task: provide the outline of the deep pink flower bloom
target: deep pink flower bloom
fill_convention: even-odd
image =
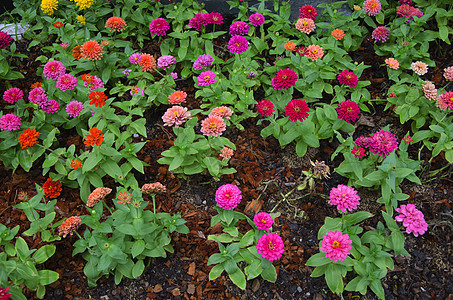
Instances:
[[[274,111],[274,105],[271,101],[267,100],[262,100],[256,105],[256,109],[259,115],[263,117],[266,117],[272,115]]]
[[[190,20],[188,25],[196,30],[200,31],[200,30],[204,29],[211,19],[209,15],[209,13],[198,13]]]
[[[257,249],[257,253],[261,254],[261,257],[269,260],[270,261],[274,261],[281,258],[284,251],[284,244],[282,238],[278,235],[274,233],[267,233],[262,236],[258,240],[256,247]]]
[[[62,49],[67,49],[69,47],[69,43],[65,42],[64,44],[63,42],[59,44]]]
[[[237,22],[233,22],[230,26],[229,32],[231,36],[238,35],[247,35],[249,32],[249,28],[248,24],[242,21],[235,21]]]
[[[91,81],[85,81],[84,80],[83,85],[88,88],[92,91],[96,90],[97,89],[104,88],[104,84],[102,80],[95,75],[94,75]]]
[[[412,0],[400,0],[399,3],[401,5],[405,4],[409,5],[413,5],[413,4]]]
[[[17,102],[23,98],[23,91],[18,88],[14,87],[5,91],[3,95],[3,99],[7,102],[11,104],[13,104]]]
[[[44,93],[37,95],[36,100],[36,102],[35,103],[42,109],[43,106],[49,101],[48,96]]]
[[[346,100],[339,104],[337,108],[336,109],[339,119],[341,119],[349,123],[356,121],[359,117],[360,113],[360,110],[358,105],[355,101]]]
[[[384,26],[379,26],[373,30],[372,34],[372,38],[373,38],[375,43],[378,41],[385,42],[389,37],[390,32],[388,28]]]
[[[397,7],[397,15],[400,17],[406,17],[408,22],[414,19],[412,18],[415,16],[417,16],[419,18],[423,16],[423,11],[422,13],[419,9],[406,4],[402,4],[398,9]]]
[[[235,35],[229,40],[228,45],[229,50],[233,53],[239,53],[239,54],[247,51],[249,45],[247,40],[243,37],[239,35]]]
[[[257,228],[265,231],[269,231],[273,224],[273,220],[271,216],[267,213],[265,212],[261,212],[257,214],[254,217],[253,221],[257,227]]]
[[[13,38],[8,34],[6,32],[0,31],[0,48],[5,49],[7,49],[11,44],[13,40]]]
[[[83,103],[74,100],[67,104],[66,109],[66,111],[69,116],[74,118],[75,117],[79,116],[84,107]]]
[[[211,71],[207,71],[203,72],[197,77],[198,85],[203,86],[208,86],[216,82],[216,73],[215,73]]]
[[[299,18],[309,18],[313,20],[315,20],[317,15],[317,11],[316,8],[311,5],[303,5],[299,10]]]
[[[159,18],[152,20],[149,26],[149,29],[152,35],[165,36],[170,27],[169,24],[169,23],[166,19],[162,18]]]
[[[9,287],[4,288],[0,286],[0,300],[6,300],[11,299],[9,298],[13,295],[8,293],[7,292],[9,291]],[[1,33],[2,33],[4,32],[0,32]]]
[[[371,139],[368,145],[370,152],[377,154],[383,157],[384,158],[397,148],[398,145],[396,137],[391,133],[388,131],[382,130],[375,133],[371,136]]]
[[[211,23],[218,25],[221,25],[223,22],[223,18],[221,14],[217,12],[210,12],[208,16],[208,22]]]
[[[296,122],[298,121],[303,122],[309,115],[309,109],[308,105],[304,100],[300,99],[292,99],[285,107],[285,114],[289,119],[291,121]]]
[[[66,72],[66,68],[63,63],[59,61],[53,60],[55,61],[50,61],[45,64],[43,69],[43,73],[46,78],[49,79],[56,80]]]
[[[409,135],[407,135],[403,137],[403,140],[408,144],[412,142],[413,140],[411,136]]]
[[[296,73],[292,70],[288,68],[286,69],[282,69],[277,72],[276,75],[271,81],[273,87],[278,90],[283,89],[287,89],[293,86],[295,86],[295,84],[298,79],[298,77]]]
[[[358,83],[358,79],[354,72],[345,70],[338,74],[337,78],[340,83],[346,85],[346,86],[355,87]]]
[[[19,116],[12,114],[5,114],[0,117],[0,130],[6,130],[11,131],[19,129],[21,124],[22,124],[21,119]]]
[[[361,147],[358,147],[354,146],[351,151],[351,152],[354,156],[355,158],[359,157],[359,159],[364,157],[366,156],[365,151],[365,149]]]
[[[178,74],[175,72],[171,72],[170,74],[174,80],[178,79]]]
[[[46,113],[52,113],[50,114],[56,113],[58,112],[60,108],[60,104],[58,101],[51,99],[41,105],[40,106],[42,110]]]
[[[339,260],[344,261],[350,253],[350,251],[352,248],[352,240],[350,240],[348,234],[344,234],[340,231],[328,231],[327,235],[323,235],[323,239],[321,242],[321,246],[320,250],[326,253],[325,257],[331,259],[335,264]]]
[[[159,57],[157,61],[157,66],[162,69],[165,70],[171,67],[171,65],[175,64],[176,63],[176,59],[171,55],[164,55],[160,57]]]
[[[379,0],[366,0],[363,4],[363,8],[366,13],[370,16],[375,16],[380,13],[381,9],[381,4]]]
[[[353,187],[340,184],[336,188],[332,188],[330,195],[328,203],[332,205],[337,205],[337,209],[343,212],[347,210],[351,211],[356,208],[360,203],[360,198],[357,194],[357,191]]]
[[[361,136],[355,140],[355,144],[360,147],[367,148],[371,141],[372,140],[371,137]]]
[[[202,125],[201,132],[206,136],[211,136],[209,135],[216,136],[220,136],[226,129],[226,125],[222,117],[221,117],[214,115],[210,115],[202,121]]]
[[[441,94],[438,98],[436,103],[438,107],[442,110],[447,110],[445,109],[453,110],[453,92],[451,91],[447,92],[445,92]]]
[[[129,56],[129,62],[131,63],[138,64],[140,63],[142,58],[142,54],[140,53],[135,53]]]
[[[37,87],[33,89],[29,92],[28,100],[33,103],[38,104],[37,101],[38,99],[36,98],[40,95],[45,94],[45,92],[43,88],[41,87]]]
[[[221,186],[217,189],[215,196],[215,200],[216,202],[219,206],[220,207],[225,210],[231,210],[235,208],[241,201],[242,197],[240,189],[235,185],[230,184],[226,184]]]
[[[249,18],[250,24],[254,25],[255,26],[261,26],[263,25],[265,21],[265,17],[260,13],[254,13],[256,14],[252,14]]]
[[[173,126],[177,128],[185,122],[186,120],[191,118],[191,115],[187,108],[181,106],[175,105],[168,109],[162,117],[162,119],[164,122],[164,126]]]
[[[78,82],[77,78],[74,76],[70,74],[64,74],[58,78],[56,83],[56,87],[63,91],[70,90],[72,90],[77,86]]]
[[[401,205],[400,208],[397,208],[396,211],[401,214],[395,217],[396,221],[403,222],[403,226],[406,227],[406,231],[409,235],[412,231],[415,236],[422,235],[428,230],[428,225],[425,220],[422,212],[416,208],[414,204],[408,204],[406,205]]]
[[[193,65],[193,69],[195,70],[199,70],[204,69],[213,64],[215,60],[214,59],[211,55],[207,54],[203,54],[199,56],[198,56],[196,60]]]

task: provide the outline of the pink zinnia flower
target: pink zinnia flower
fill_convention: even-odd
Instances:
[[[453,110],[453,92],[451,91],[447,92],[445,92],[440,95],[437,100],[436,104],[441,110],[445,110],[448,109]]]
[[[401,214],[395,217],[396,221],[403,222],[403,226],[406,227],[406,233],[411,234],[409,233],[413,232],[414,236],[422,235],[428,230],[428,225],[425,220],[422,212],[416,208],[414,204],[408,204],[406,205],[401,205],[400,208],[397,208],[396,211]]]
[[[74,118],[75,117],[79,116],[84,107],[83,103],[74,100],[67,104],[66,109],[66,111],[69,116]]]
[[[360,198],[357,194],[357,191],[353,187],[340,184],[336,188],[332,188],[330,195],[328,203],[332,205],[337,205],[337,209],[343,212],[347,210],[351,211],[356,208],[360,203]]]
[[[308,57],[314,61],[318,59],[323,57],[324,54],[323,49],[323,48],[317,45],[309,45],[305,50],[304,55]]]
[[[219,136],[226,130],[226,126],[224,121],[221,117],[212,115],[214,116],[209,116],[205,119],[203,120],[201,126],[202,124],[201,132],[206,136],[212,135],[213,136]]]
[[[437,97],[437,90],[435,86],[432,82],[431,82],[428,81],[423,84],[422,85],[422,89],[426,98],[430,100],[435,100]]]
[[[153,195],[161,193],[165,193],[167,191],[166,186],[159,182],[155,182],[153,183],[148,183],[143,185],[140,189],[143,194]]]
[[[426,74],[428,72],[428,68],[427,64],[420,61],[416,61],[411,64],[411,69],[416,73],[421,76],[422,75]]]
[[[359,117],[360,113],[360,110],[357,103],[353,101],[347,100],[339,104],[337,108],[336,109],[339,119],[341,119],[349,123],[356,121]]]
[[[358,79],[354,72],[345,70],[338,74],[337,78],[340,83],[350,87],[355,87],[358,83]]]
[[[13,40],[13,39],[8,33],[1,31],[0,32],[0,48],[5,49],[7,49],[11,44]]]
[[[370,16],[375,16],[380,13],[381,9],[381,4],[379,0],[366,0],[363,4],[363,8],[366,13]]]
[[[253,221],[257,227],[257,228],[265,231],[269,231],[273,224],[273,220],[271,216],[267,213],[265,212],[261,212],[257,214],[254,217]]]
[[[248,24],[242,21],[235,21],[237,22],[233,22],[230,26],[229,32],[231,36],[240,35],[247,35],[249,32],[249,28]]]
[[[171,65],[175,64],[176,63],[176,59],[171,55],[164,55],[160,57],[159,57],[157,61],[157,66],[162,69],[165,70],[171,67]]]
[[[77,78],[74,76],[70,74],[64,74],[58,78],[56,83],[56,87],[63,91],[70,90],[72,90],[77,86],[78,82]]]
[[[449,81],[453,81],[453,66],[451,66],[444,69],[444,75],[445,79]]]
[[[316,8],[311,5],[303,5],[299,10],[299,18],[309,18],[313,20],[315,20],[317,15],[317,11]]]
[[[260,13],[253,13],[249,18],[250,24],[254,25],[255,26],[262,26],[264,24],[265,20],[264,16]]]
[[[316,27],[314,22],[312,19],[308,18],[301,18],[299,19],[298,19],[295,25],[296,28],[302,32],[308,34],[315,30]]]
[[[149,26],[149,29],[152,35],[165,36],[170,27],[169,24],[169,22],[163,18],[158,18],[153,20],[152,20]]]
[[[211,12],[210,14],[209,12],[208,19],[209,23],[212,23],[217,25],[221,25],[223,22],[223,18],[221,14],[217,12]]]
[[[200,30],[204,29],[207,24],[209,23],[210,19],[210,17],[208,13],[198,13],[190,20],[188,25],[196,30],[200,31]]]
[[[64,238],[69,234],[69,235],[73,235],[73,234],[81,224],[82,220],[79,216],[71,216],[63,221],[63,222],[58,228],[59,233],[58,234]]]
[[[65,68],[64,64],[59,61],[53,60],[55,61],[50,61],[45,64],[43,70],[43,72],[44,76],[48,79],[56,80],[66,72],[66,68]]]
[[[92,91],[94,91],[97,89],[104,88],[104,84],[102,80],[95,75],[94,75],[90,81],[85,81],[84,80],[83,85],[88,88]]]
[[[308,105],[304,100],[300,99],[292,99],[285,107],[285,114],[289,119],[291,121],[296,122],[298,121],[303,122],[309,115],[309,109]]]
[[[228,147],[224,146],[221,150],[220,157],[222,157],[224,159],[229,159],[233,156],[234,152],[234,150]]]
[[[321,242],[321,246],[320,250],[326,253],[325,257],[331,259],[335,264],[339,260],[344,261],[350,253],[350,251],[352,248],[352,240],[350,240],[348,234],[344,234],[340,231],[328,231],[327,235],[323,235],[323,239]]]
[[[277,72],[276,75],[271,81],[273,87],[278,90],[283,89],[287,89],[293,86],[295,86],[295,84],[298,79],[298,77],[296,73],[292,70],[288,68],[286,69],[282,69]]]
[[[40,87],[37,87],[33,89],[29,92],[28,100],[33,103],[38,104],[37,101],[38,99],[36,98],[40,95],[45,94],[45,93],[44,89]]]
[[[235,185],[230,184],[227,184],[220,186],[217,190],[215,194],[215,200],[216,202],[219,206],[220,207],[225,210],[231,210],[235,208],[241,201],[242,197],[240,189]]]
[[[9,287],[3,288],[0,285],[0,300],[6,300],[11,299],[9,298],[13,295],[6,292],[10,291],[9,290]],[[4,33],[0,31],[0,49],[1,47],[1,33]]]
[[[0,130],[6,130],[11,131],[19,129],[21,124],[22,124],[21,119],[19,116],[12,114],[5,114],[0,117]]]
[[[388,67],[396,70],[399,68],[399,63],[396,59],[392,58],[388,58],[384,60],[386,61],[385,62]]]
[[[174,80],[178,79],[178,74],[175,72],[171,72],[170,74],[171,76]]]
[[[397,7],[397,15],[400,17],[406,17],[407,19],[406,23],[414,19],[412,18],[415,16],[417,16],[419,18],[423,16],[423,11],[422,13],[419,9],[406,4],[402,4],[398,9]]]
[[[399,3],[400,5],[405,4],[409,5],[413,5],[413,4],[412,0],[400,0]]]
[[[204,69],[213,64],[215,60],[214,59],[211,55],[207,54],[203,54],[199,56],[198,56],[196,60],[193,65],[193,69],[195,70],[199,70]]]
[[[272,115],[274,111],[274,104],[270,101],[266,100],[262,100],[256,105],[256,109],[259,115],[263,117],[266,117]]]
[[[383,157],[384,158],[397,148],[398,145],[396,137],[391,133],[389,131],[381,130],[381,131],[374,133],[371,137],[371,139],[368,145],[370,152],[377,154]]]
[[[408,144],[410,144],[413,140],[411,136],[409,135],[407,135],[403,137],[403,140]]]
[[[208,86],[216,82],[216,73],[215,73],[211,71],[204,71],[206,72],[202,72],[197,78],[198,82],[198,85],[203,86]]]
[[[58,101],[51,99],[46,102],[41,104],[40,106],[42,110],[46,113],[52,113],[50,114],[56,113],[58,112],[60,108],[60,104]]]
[[[262,236],[258,240],[256,247],[257,249],[257,253],[261,254],[261,257],[269,260],[270,261],[274,261],[281,258],[284,251],[284,244],[282,238],[278,235],[274,233],[267,233]]]
[[[131,63],[138,64],[140,63],[142,58],[142,54],[140,53],[135,53],[129,56],[129,62]]]
[[[365,149],[361,147],[358,147],[354,146],[351,151],[351,152],[354,156],[355,158],[359,157],[357,158],[362,158],[366,156],[365,151]]]
[[[210,116],[216,116],[229,120],[233,113],[233,111],[229,108],[225,106],[221,106],[213,109],[209,115]]]
[[[375,43],[378,41],[385,42],[389,37],[390,32],[388,28],[384,26],[379,26],[373,30],[372,34],[372,38],[373,38]]]
[[[367,148],[371,141],[372,140],[371,137],[361,136],[355,140],[355,144],[360,147]]]
[[[243,37],[239,35],[235,35],[229,40],[228,45],[230,52],[235,53],[239,53],[239,54],[247,51],[249,45],[247,40]]]
[[[191,118],[191,114],[187,110],[187,108],[180,106],[175,105],[167,110],[163,116],[162,115],[162,119],[164,122],[164,126],[172,126],[174,125],[176,129],[177,128],[185,122],[186,120]]]
[[[14,87],[5,91],[3,95],[3,99],[7,102],[11,104],[13,104],[17,102],[23,98],[23,91],[18,88]]]

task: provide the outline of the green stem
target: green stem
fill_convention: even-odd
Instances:
[[[155,194],[151,194],[153,203],[153,210],[154,218],[156,218],[156,210],[155,197],[156,195]]]

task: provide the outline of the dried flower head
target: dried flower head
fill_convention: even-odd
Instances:
[[[81,224],[81,218],[78,216],[71,216],[63,221],[63,222],[58,228],[59,233],[58,234],[64,238],[69,234],[69,235],[73,235],[73,234],[78,228]]]
[[[257,249],[257,253],[261,254],[261,257],[269,260],[270,261],[274,261],[281,258],[284,252],[284,244],[282,238],[278,234],[272,233],[267,233],[262,236],[258,240],[256,247]]]
[[[227,184],[220,186],[217,190],[215,194],[215,200],[216,202],[219,206],[220,207],[225,210],[231,210],[235,208],[241,201],[242,197],[240,189],[235,185],[230,184]]]
[[[89,207],[93,207],[102,200],[109,194],[111,193],[112,189],[104,187],[99,187],[92,191],[88,198],[88,200],[86,204]]]
[[[328,179],[330,176],[330,170],[329,166],[326,165],[324,161],[319,162],[317,159],[314,163],[310,159],[310,164],[312,165],[313,169],[313,173],[314,177],[319,178],[323,178]]]
[[[335,263],[338,261],[344,261],[350,253],[350,251],[352,248],[352,240],[350,240],[348,234],[344,234],[340,231],[328,231],[327,235],[323,235],[323,239],[321,242],[321,246],[320,250],[326,253],[325,257],[330,259]]]
[[[48,178],[42,187],[44,191],[45,197],[49,198],[50,199],[56,198],[61,194],[62,188],[62,184],[58,181],[60,180],[53,181],[53,179],[52,178]]]
[[[151,194],[165,193],[166,191],[166,187],[162,184],[160,182],[156,182],[154,183],[150,183],[144,184],[141,188],[141,192],[144,194],[153,195]]]
[[[34,129],[27,128],[29,129],[24,130],[22,134],[20,135],[18,139],[22,149],[27,149],[33,147],[38,141],[38,139],[41,134],[42,133],[38,132]]]

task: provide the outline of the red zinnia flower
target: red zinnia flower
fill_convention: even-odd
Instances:
[[[85,73],[87,74],[83,74],[81,77],[84,83],[85,82],[90,83],[94,78],[94,76],[91,76],[90,73]]]
[[[351,151],[351,153],[356,157],[354,158],[360,157],[358,158],[362,158],[366,156],[365,153],[365,149],[363,148],[354,146]]]
[[[290,121],[297,122],[297,120],[301,121],[302,123],[309,115],[309,109],[308,105],[304,100],[300,99],[292,99],[285,107],[285,114],[289,119]]]
[[[58,21],[54,23],[53,26],[57,28],[60,28],[64,26],[64,24],[62,22]]]
[[[298,77],[296,73],[292,70],[288,68],[289,69],[282,69],[278,71],[276,75],[271,81],[273,87],[278,90],[281,89],[287,89],[293,86],[295,86],[295,84],[298,79]]]
[[[41,133],[36,131],[35,129],[29,129],[31,128],[27,129],[20,135],[18,139],[22,149],[27,149],[33,147],[38,141],[38,139],[41,134]]]
[[[42,187],[44,191],[45,195],[45,197],[50,198],[48,199],[56,198],[61,194],[62,188],[61,189],[62,184],[58,181],[60,180],[53,181],[53,179],[52,178],[48,178]]]
[[[89,130],[90,133],[85,135],[85,137],[88,139],[83,143],[88,146],[93,146],[95,145],[100,146],[102,143],[104,139],[103,136],[103,134],[101,134],[101,130],[100,130],[95,127],[94,127]]]
[[[349,123],[356,121],[359,118],[360,110],[357,103],[353,101],[348,100],[341,103],[340,103],[336,109],[339,119],[341,119]]]
[[[355,87],[358,83],[358,79],[356,75],[352,72],[345,70],[338,74],[338,81],[342,84],[347,85],[345,86]]]
[[[71,164],[70,162],[70,167],[75,170],[79,168],[80,166],[81,168],[81,161],[78,159],[74,159],[76,160],[72,160]]]
[[[299,10],[299,17],[302,18],[309,18],[313,20],[315,20],[317,15],[317,11],[316,8],[311,5],[303,5]]]
[[[90,100],[89,104],[92,105],[94,104],[96,108],[97,107],[101,107],[106,104],[105,99],[106,101],[107,97],[104,93],[103,91],[94,91],[96,92],[91,92],[88,98],[88,100]]]
[[[274,105],[271,101],[265,100],[261,100],[256,106],[257,111],[260,116],[266,117],[272,115],[274,111]]]

